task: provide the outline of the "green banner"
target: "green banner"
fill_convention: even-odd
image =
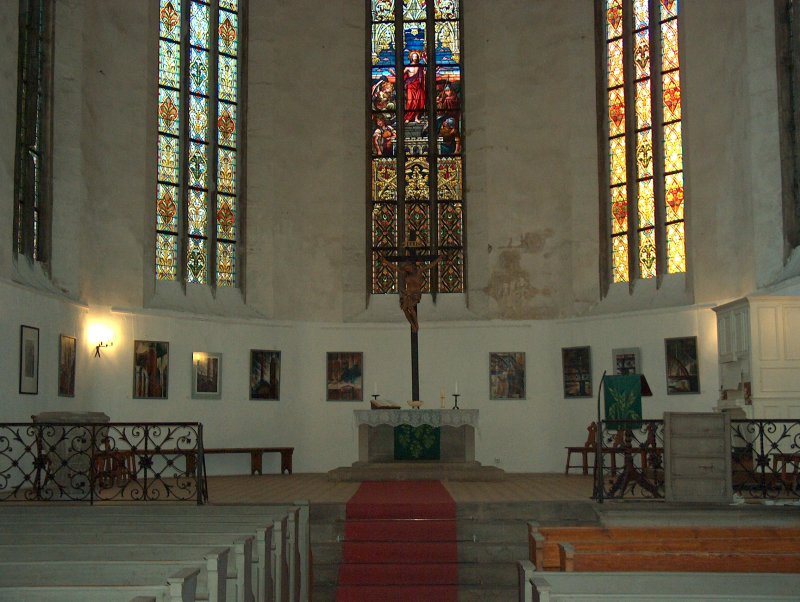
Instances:
[[[394,460],[440,460],[440,428],[427,425],[422,425],[415,427],[408,425],[399,425],[394,428]]]
[[[642,419],[641,386],[641,377],[638,373],[628,375],[607,375],[604,380],[605,394],[605,415],[607,421],[620,420],[638,420]],[[638,428],[639,425],[633,424],[622,425],[617,423],[609,422],[606,427],[607,429]]]

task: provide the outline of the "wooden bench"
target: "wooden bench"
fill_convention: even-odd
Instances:
[[[262,474],[262,457],[264,453],[281,453],[281,474],[285,473],[292,474],[292,461],[293,447],[240,447],[238,448],[204,448],[204,454],[250,454],[251,468],[251,475]]]

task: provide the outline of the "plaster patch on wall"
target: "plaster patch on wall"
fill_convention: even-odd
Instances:
[[[543,251],[548,239],[554,235],[554,231],[550,228],[546,228],[539,231],[526,232],[519,237],[519,242],[514,242],[513,238],[509,238],[508,243],[500,248],[505,249],[519,249],[525,253],[537,254]]]
[[[529,318],[534,311],[531,300],[544,293],[532,285],[530,273],[522,268],[521,261],[522,251],[518,248],[509,249],[505,248],[501,252],[496,266],[491,273],[488,285],[484,290],[486,294],[497,302],[501,317],[509,319]]]

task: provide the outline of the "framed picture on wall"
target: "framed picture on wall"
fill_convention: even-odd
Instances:
[[[640,348],[620,348],[612,350],[613,366],[613,375],[637,374],[641,373]]]
[[[697,337],[689,337],[671,338],[665,339],[665,350],[667,385],[667,394],[699,393],[699,371],[697,349]]]
[[[35,327],[25,325],[21,325],[20,340],[20,357],[19,364],[20,368],[19,379],[19,394],[38,394],[39,341],[39,329]]]
[[[273,350],[251,350],[250,359],[250,376],[249,387],[251,400],[280,400],[281,352]]]
[[[592,397],[592,382],[590,346],[578,347],[562,348],[562,362],[564,393],[564,398],[575,398]]]
[[[143,340],[134,340],[134,373],[133,398],[161,398],[166,399],[168,395],[169,343]]]
[[[192,398],[197,399],[220,399],[221,395],[221,369],[222,355],[219,353],[197,352],[193,352],[192,357]]]
[[[326,364],[326,401],[363,401],[363,352],[328,352]]]
[[[526,399],[525,352],[490,352],[490,399]]]
[[[76,338],[64,335],[60,335],[59,340],[58,390],[58,395],[64,397],[74,397],[75,393],[76,357]]]

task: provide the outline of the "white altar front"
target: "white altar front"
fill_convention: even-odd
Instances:
[[[475,430],[478,424],[479,410],[475,409],[458,410],[418,409],[372,409],[370,410],[354,410],[354,416],[358,430],[359,448],[359,462],[376,463],[394,462],[394,427],[401,425],[408,425],[415,427],[426,425],[440,428],[440,463],[456,463],[475,462]]]

